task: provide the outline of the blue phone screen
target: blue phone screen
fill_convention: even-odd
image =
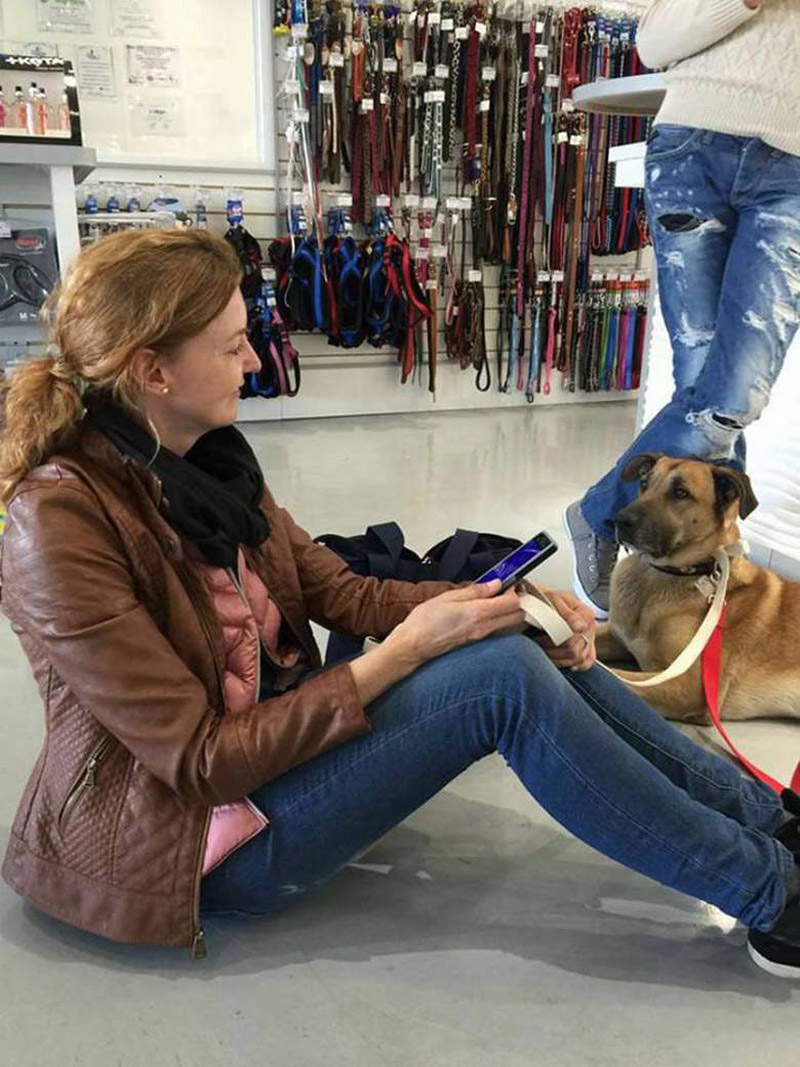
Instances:
[[[502,560],[491,569],[477,579],[478,583],[484,583],[499,579],[504,582],[522,567],[536,560],[551,543],[547,537],[539,536],[526,543]]]

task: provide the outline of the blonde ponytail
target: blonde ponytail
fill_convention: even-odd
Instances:
[[[82,251],[71,266],[61,286],[47,301],[42,318],[50,343],[47,357],[23,364],[6,383],[0,400],[2,431],[0,442],[0,500],[7,503],[16,488],[31,470],[74,439],[83,415],[82,395],[87,388],[112,391],[117,402],[136,412],[139,393],[133,377],[133,358],[139,349],[151,349],[166,358],[179,345],[201,331],[226,308],[241,279],[241,267],[228,242],[206,230],[159,229],[114,233]]]
[[[6,384],[3,391],[4,420],[2,440],[0,444],[0,500],[7,502],[17,486],[30,470],[59,448],[69,443],[82,417],[83,406],[80,392],[74,381],[58,375],[57,361],[51,356],[41,359],[31,360],[17,370]]]

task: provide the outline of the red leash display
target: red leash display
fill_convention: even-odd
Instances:
[[[725,627],[726,611],[724,607],[719,621],[701,655],[701,665],[704,693],[713,723],[731,751],[745,768],[755,777],[780,795],[786,788],[782,783],[762,770],[739,751],[722,725],[719,704],[719,684],[721,669],[722,637]],[[800,762],[792,775],[790,788],[796,792],[800,791]]]

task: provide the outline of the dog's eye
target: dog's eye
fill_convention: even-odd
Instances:
[[[679,484],[673,486],[672,494],[675,499],[682,500],[690,499],[691,495],[685,487]]]

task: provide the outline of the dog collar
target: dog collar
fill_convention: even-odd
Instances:
[[[649,564],[652,568],[662,573],[680,577],[699,576],[710,576],[714,575],[718,568],[718,564],[714,558],[710,558],[686,567],[680,567],[660,566],[653,564]]]
[[[660,566],[650,562],[652,568],[662,573],[680,577],[715,577],[719,572],[719,564],[716,557],[710,557],[697,563],[683,567]],[[749,545],[747,541],[740,539],[732,544],[725,547],[724,552],[728,557],[745,556],[749,550]]]

